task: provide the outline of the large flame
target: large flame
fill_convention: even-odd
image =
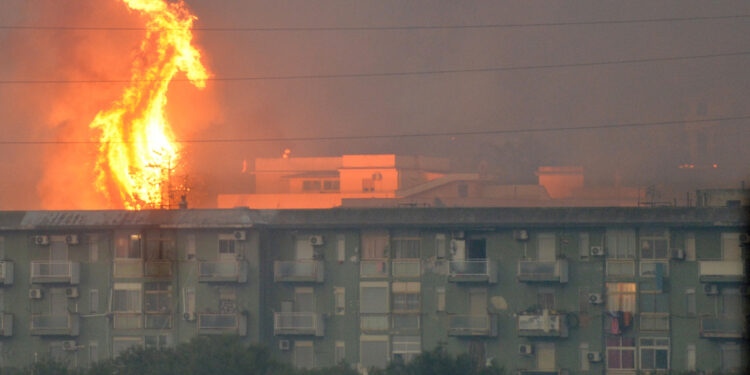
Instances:
[[[167,90],[170,82],[178,72],[184,72],[192,84],[202,89],[209,74],[200,61],[200,52],[191,44],[192,36],[191,28],[196,17],[187,10],[183,2],[168,2],[164,0],[123,0],[130,9],[141,12],[147,19],[147,31],[133,66],[131,78],[122,95],[109,109],[99,112],[89,126],[101,130],[99,152],[96,168],[96,187],[111,200],[128,209],[159,208],[169,205],[168,181],[175,168],[180,165],[180,147],[166,118]]]

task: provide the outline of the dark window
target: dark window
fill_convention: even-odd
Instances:
[[[303,191],[320,191],[321,189],[321,181],[317,180],[305,180],[307,181],[303,181]]]
[[[487,259],[486,246],[486,239],[470,239],[469,242],[469,246],[468,250],[467,259]]]

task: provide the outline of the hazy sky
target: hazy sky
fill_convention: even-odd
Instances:
[[[514,71],[384,77],[213,82],[202,92],[185,83],[171,84],[169,114],[180,139],[320,136],[544,128],[750,116],[750,55],[741,56],[614,65]],[[512,66],[546,65],[743,52],[750,52],[750,17],[723,20],[477,29],[302,31],[196,31],[196,42],[215,77],[258,77],[471,69]],[[236,178],[244,161],[259,156],[280,156],[286,147],[296,156],[377,153],[424,154],[451,157],[459,169],[472,170],[483,160],[507,183],[534,183],[533,170],[540,165],[583,165],[590,183],[608,184],[618,175],[628,185],[673,183],[736,185],[744,178],[750,183],[750,120],[689,125],[507,135],[306,142],[206,144],[186,148],[191,171],[206,192],[238,191],[246,181]],[[359,1],[305,0],[288,1],[188,0],[188,5],[199,18],[195,27],[338,27],[509,24],[750,15],[750,1],[722,1]],[[127,79],[130,67],[143,31],[41,31],[0,29],[0,80],[51,79]],[[0,84],[0,140],[77,140],[95,137],[86,127],[96,113],[118,97],[121,84]],[[80,182],[93,149],[88,146],[0,145],[0,209],[79,207],[66,187]],[[1,0],[0,25],[69,26],[143,26],[142,20],[117,0]],[[697,165],[693,172],[677,168],[684,163]]]

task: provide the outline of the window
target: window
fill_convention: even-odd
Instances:
[[[609,260],[609,258],[606,262],[606,275],[609,277],[634,277],[635,273],[635,264],[633,260]]]
[[[195,288],[183,288],[183,313],[195,313]]]
[[[387,231],[368,231],[362,233],[362,245],[363,251],[362,255],[363,259],[380,259],[387,258],[386,249],[389,242],[389,236]]]
[[[302,186],[303,191],[320,191],[321,189],[321,181],[319,180],[304,180]]]
[[[196,258],[196,238],[195,234],[188,234],[187,237],[186,256],[186,260],[195,260]]]
[[[233,238],[231,239],[219,239],[219,254],[220,256],[225,255],[234,255],[236,252],[236,242]]]
[[[89,364],[93,364],[97,362],[98,360],[98,342],[96,341],[91,341],[88,348]]]
[[[94,234],[90,234],[89,237],[88,246],[89,244],[89,260],[92,264],[98,261],[98,236]]]
[[[236,288],[229,286],[219,287],[219,301],[218,310],[220,314],[233,314],[237,313],[236,292]],[[311,309],[309,310],[301,310],[304,311],[314,311]],[[295,298],[297,292],[295,289]]]
[[[537,236],[538,249],[537,256],[537,260],[548,261],[554,261],[556,258],[556,237],[554,233],[539,233]]]
[[[640,348],[640,369],[645,370],[665,370],[669,369],[669,338],[640,338],[639,346]]]
[[[446,256],[446,238],[445,234],[440,233],[442,234],[436,234],[435,237],[435,249],[436,257],[439,259],[444,259]]]
[[[420,327],[420,318],[419,314],[394,314],[392,318],[393,323],[391,327],[395,330],[418,330]]]
[[[685,290],[686,306],[686,313],[691,316],[695,316],[696,314],[696,304],[695,289],[693,288],[689,288]]]
[[[420,238],[394,238],[392,241],[393,257],[397,259],[420,259]]]
[[[722,260],[741,260],[741,248],[739,238],[739,233],[722,233],[721,236]]]
[[[393,300],[393,306],[392,310],[395,312],[420,312],[420,294],[421,284],[418,282],[395,282],[392,284]]]
[[[335,306],[334,310],[336,315],[345,315],[345,287],[334,287],[334,300]]]
[[[388,313],[390,310],[388,287],[387,282],[381,283],[376,282],[374,283],[360,283],[360,313],[366,314],[367,313]]]
[[[724,287],[721,291],[720,302],[721,300],[721,313],[726,316],[737,316],[742,314],[743,308],[743,299],[740,293],[738,288]]]
[[[364,335],[360,337],[360,362],[363,367],[368,369],[372,367],[383,368],[385,367],[389,358],[388,341],[388,336],[366,336]]]
[[[128,235],[119,235],[116,237],[115,252],[115,258],[120,259],[141,259],[142,243],[142,238],[140,234],[132,234]]]
[[[606,232],[606,245],[607,257],[610,259],[633,259],[635,255],[635,230],[608,229]]]
[[[313,341],[295,341],[294,346],[293,359],[295,367],[304,369],[305,368],[314,368],[314,358]]]
[[[420,336],[394,336],[392,340],[392,356],[393,360],[400,360],[406,362],[408,362],[421,353],[421,341]]]
[[[171,285],[167,282],[153,282],[144,284],[144,305],[146,313],[159,313],[163,314],[171,312]]]
[[[89,312],[92,313],[96,313],[98,312],[99,304],[99,290],[97,289],[90,289],[89,292]]]
[[[659,293],[640,293],[640,331],[664,331],[669,330],[669,299],[667,294]]]
[[[540,288],[537,292],[537,303],[540,309],[546,309],[550,310],[554,309],[555,303],[555,293],[554,289],[548,288]]]
[[[606,283],[607,293],[606,292],[607,302],[607,309],[610,311],[624,311],[635,313],[636,311],[636,283]]]
[[[368,179],[362,179],[362,191],[365,192],[371,192],[375,190],[374,185],[374,180],[370,178],[366,178]]]
[[[345,247],[346,243],[345,236],[342,234],[337,236],[337,261],[342,264],[345,260]]]
[[[691,371],[695,371],[696,369],[696,348],[695,344],[688,344],[686,350],[687,353],[686,358],[686,370]]]
[[[721,354],[721,370],[729,372],[732,371],[739,371],[742,364],[742,358],[740,350],[740,346],[735,344],[728,344],[720,346]]]
[[[114,283],[113,298],[113,312],[122,312],[141,313],[141,284],[137,283]]]
[[[146,348],[153,349],[166,349],[169,345],[169,335],[148,335],[144,337],[144,343]]]
[[[588,371],[590,368],[588,357],[589,348],[589,344],[584,342],[579,345],[579,356],[580,370],[584,371]]]
[[[436,311],[445,311],[446,300],[445,289],[444,287],[437,287],[436,290]]]
[[[340,189],[340,181],[338,180],[324,180],[323,183],[323,190],[328,191],[339,191]]]
[[[343,341],[336,341],[335,344],[334,356],[334,360],[335,364],[339,364],[344,363],[346,362],[345,347],[345,342]]]
[[[669,255],[668,253],[669,243],[669,236],[668,231],[661,229],[642,229],[640,232],[640,259],[667,259]]]
[[[615,369],[631,370],[635,369],[635,338],[617,337],[607,337],[606,341],[607,347],[606,357],[607,363],[607,369],[617,370]]]
[[[580,259],[588,259],[590,255],[590,240],[589,233],[580,233],[579,236],[578,246],[579,248],[579,255]]]
[[[685,236],[685,244],[684,242],[686,256],[686,260],[691,261],[696,261],[696,248],[695,233],[686,233]]]

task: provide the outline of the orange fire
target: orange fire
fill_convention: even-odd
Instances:
[[[141,12],[147,19],[146,36],[141,45],[132,69],[131,78],[122,95],[109,109],[100,111],[89,126],[101,130],[99,152],[96,167],[96,188],[113,201],[119,201],[124,208],[131,209],[160,208],[169,205],[168,180],[176,168],[180,167],[180,147],[168,122],[165,111],[169,83],[178,72],[184,72],[191,83],[202,89],[209,74],[200,61],[200,52],[191,44],[192,36],[191,28],[196,17],[189,12],[182,1],[174,2],[163,0],[123,0],[130,9]]]

